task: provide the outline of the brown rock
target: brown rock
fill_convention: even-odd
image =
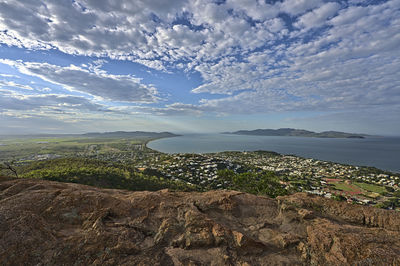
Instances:
[[[203,193],[172,192],[165,190],[154,192],[131,192],[120,190],[109,190],[80,185],[37,180],[18,180],[0,181],[0,265],[197,265],[400,265],[400,213],[343,203],[301,193],[283,197],[276,200],[233,191],[215,191]]]
[[[299,212],[298,213],[302,219],[309,219],[313,218],[313,212],[309,210],[305,209],[301,209],[297,211]]]

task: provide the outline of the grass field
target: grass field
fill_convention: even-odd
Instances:
[[[387,191],[385,187],[372,184],[362,183],[354,183],[354,184],[363,189],[370,192],[373,192],[381,194],[382,193],[387,192]]]
[[[330,183],[334,185],[335,189],[354,195],[355,194],[367,194],[365,195],[369,196],[373,195],[376,196],[376,193],[381,194],[387,191],[385,187],[372,184],[357,182],[351,184],[347,184],[343,182],[339,181],[337,182],[332,182]]]
[[[346,192],[348,194],[353,195],[362,194],[362,192],[360,188],[354,185],[350,184],[349,184],[338,182],[339,183],[334,183],[336,189],[342,191]]]
[[[151,138],[97,138],[75,137],[62,137],[58,138],[40,138],[2,139],[0,141],[0,161],[25,161],[29,161],[32,156],[47,154],[53,154],[61,156],[73,156],[84,153],[87,154],[93,153],[100,154],[110,153],[129,152],[135,149],[134,145],[144,144]]]

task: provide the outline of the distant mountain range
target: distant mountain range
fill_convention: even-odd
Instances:
[[[100,133],[94,132],[96,133],[89,133],[83,134],[80,136],[87,137],[98,137],[103,138],[101,137],[110,138],[123,138],[138,137],[159,138],[171,137],[180,136],[169,132],[153,132],[135,131],[131,132],[121,131],[116,131],[114,132],[108,132]]]
[[[65,137],[77,137],[100,138],[162,138],[180,136],[169,132],[156,132],[134,131],[129,132],[125,131],[116,131],[114,132],[103,132],[105,133],[96,132],[81,134],[43,134],[21,135],[1,135],[0,138],[43,138],[48,137],[52,138]]]
[[[285,128],[281,128],[279,129],[267,129],[245,130],[241,130],[233,132],[224,132],[223,134],[251,135],[262,136],[289,136],[308,137],[331,138],[363,138],[369,135],[363,134],[358,134],[348,133],[336,131],[326,131],[318,133],[316,132],[301,129]]]

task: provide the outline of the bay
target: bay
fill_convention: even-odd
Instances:
[[[164,138],[149,142],[147,146],[152,149],[166,153],[210,153],[226,151],[251,151],[260,150],[273,151],[283,154],[290,154],[298,156],[353,165],[364,166],[372,166],[384,170],[400,173],[400,137],[369,137],[362,139],[340,138],[322,138],[300,137],[272,136],[256,136],[225,134],[194,134],[168,138]]]

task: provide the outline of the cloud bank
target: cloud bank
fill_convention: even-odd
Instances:
[[[138,63],[150,68],[149,72],[200,74],[201,84],[193,88],[181,87],[176,83],[176,89],[188,94],[187,101],[175,101],[163,93],[163,86],[156,87],[144,81],[140,75],[111,74],[100,67],[93,70],[80,65],[61,66],[53,63],[7,60],[2,60],[3,64],[11,65],[20,72],[62,86],[67,90],[87,94],[87,100],[93,104],[98,100],[130,103],[126,106],[137,112],[151,113],[155,115],[195,115],[210,114],[224,115],[305,111],[324,112],[362,112],[376,108],[376,112],[384,113],[385,108],[398,108],[400,100],[400,17],[400,0],[373,1],[285,0],[281,1],[241,0],[212,1],[208,0],[172,0],[167,2],[158,0],[116,1],[107,0],[43,1],[36,0],[0,2],[0,44],[32,50],[57,50],[69,55],[122,60]],[[12,87],[12,77],[4,78],[0,86]],[[27,84],[19,89],[30,90]],[[196,101],[189,95],[202,98]]]

